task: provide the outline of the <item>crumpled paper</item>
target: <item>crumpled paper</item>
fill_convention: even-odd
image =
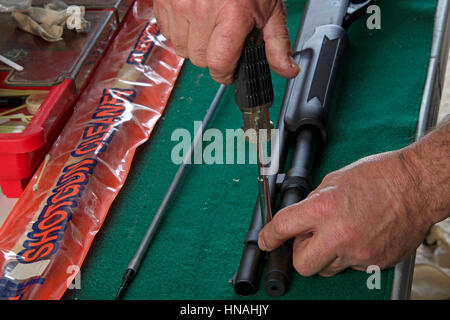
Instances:
[[[84,19],[85,14],[85,10],[84,6],[69,6],[62,1],[58,0],[54,0],[43,8],[39,7],[31,7],[24,11],[13,11],[12,16],[13,20],[20,29],[38,36],[50,42],[61,41],[65,26],[70,30],[75,30],[78,32],[87,32],[90,26],[90,23]]]

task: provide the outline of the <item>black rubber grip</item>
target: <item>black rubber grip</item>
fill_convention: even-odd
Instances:
[[[263,41],[259,31],[253,31],[248,37],[236,70],[234,86],[235,94],[235,100],[237,105],[242,108],[252,108],[272,103],[274,98],[270,69],[266,58],[264,41]]]

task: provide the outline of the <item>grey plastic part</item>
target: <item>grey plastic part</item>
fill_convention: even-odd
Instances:
[[[291,132],[295,132],[301,125],[310,124],[319,128],[325,139],[326,133],[326,122],[338,69],[347,41],[347,34],[342,26],[346,17],[350,1],[346,0],[331,1],[327,0],[314,0],[306,3],[293,48],[293,56],[302,71],[296,78],[288,81],[285,99],[288,103],[284,120],[286,126]]]
[[[450,32],[450,0],[439,0],[436,9],[432,46],[431,55],[429,63],[428,73],[424,89],[423,95],[416,133],[416,140],[420,139],[431,129],[436,125],[439,109],[445,75],[446,65],[448,60]],[[415,262],[415,253],[395,266],[391,295],[391,299],[396,300],[410,300]]]
[[[312,1],[307,1],[307,2],[303,11],[301,21],[298,28],[296,39],[293,46],[293,52],[299,52],[304,48],[304,44],[312,37],[318,27],[329,25],[333,25],[342,26],[347,15],[350,1],[348,0],[316,0]]]
[[[341,26],[335,25],[325,25],[317,28],[312,36],[305,43],[301,50],[294,53],[294,58],[299,65],[302,71],[290,84],[293,88],[290,98],[285,117],[285,122],[286,126],[290,131],[294,132],[304,125],[312,125],[316,127],[321,131],[324,138],[326,137],[326,124],[328,116],[328,111],[331,103],[337,76],[347,41],[347,35],[345,30]]]

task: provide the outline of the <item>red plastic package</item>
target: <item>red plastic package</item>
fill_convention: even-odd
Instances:
[[[168,42],[159,32],[152,11],[152,1],[138,0],[99,66],[92,80],[78,102],[71,118],[0,230],[0,299],[60,299],[74,276],[66,271],[70,268],[79,269],[96,234],[100,229],[112,202],[123,185],[128,173],[136,148],[148,139],[155,124],[162,114],[183,62],[175,53]]]

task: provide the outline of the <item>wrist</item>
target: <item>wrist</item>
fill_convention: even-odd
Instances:
[[[448,215],[448,202],[447,197],[444,193],[446,188],[438,182],[443,178],[440,171],[434,171],[433,161],[433,153],[426,154],[427,150],[424,150],[424,145],[420,143],[416,143],[404,148],[399,151],[399,157],[403,168],[404,174],[407,178],[411,191],[409,194],[414,209],[419,212],[430,226],[445,219]]]

